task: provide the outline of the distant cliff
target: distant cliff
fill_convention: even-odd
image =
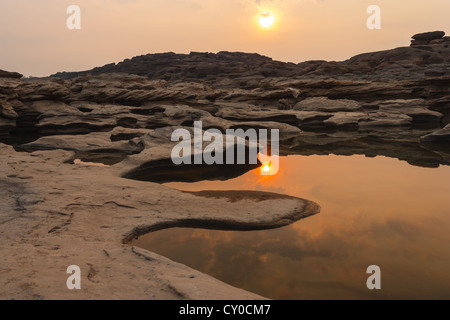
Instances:
[[[146,77],[151,80],[177,80],[190,81],[194,80],[213,81],[224,79],[241,79],[271,77],[352,76],[375,78],[385,77],[397,79],[401,78],[422,77],[426,74],[441,76],[447,74],[450,66],[450,37],[445,37],[444,31],[437,31],[417,34],[412,37],[411,46],[376,52],[360,54],[345,61],[338,62],[318,61],[308,61],[296,64],[276,61],[262,55],[236,52],[203,53],[195,52],[188,54],[162,53],[138,56],[116,64],[112,63],[104,66],[81,72],[60,72],[51,76],[67,79],[88,74],[95,75],[107,73],[127,73]]]

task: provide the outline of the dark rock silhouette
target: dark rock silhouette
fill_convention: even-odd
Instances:
[[[9,71],[0,70],[0,78],[22,78],[23,76],[22,74],[15,72],[7,72]]]
[[[443,38],[445,36],[445,32],[441,31],[433,31],[435,32],[430,32],[420,33],[412,36],[413,39],[416,40],[426,40],[426,41],[430,40],[439,39]]]
[[[450,63],[450,37],[444,37],[444,32],[439,31],[414,35],[411,46],[357,55],[345,61],[338,62],[332,61],[308,61],[296,64],[276,61],[262,55],[236,52],[203,53],[193,52],[186,54],[165,53],[144,55],[125,60],[117,64],[113,63],[87,71],[77,72],[64,72],[58,73],[52,76],[68,79],[87,74],[96,75],[108,73],[126,73],[144,76],[149,79],[194,81],[215,82],[219,80],[228,79],[232,81],[233,86],[248,88],[257,87],[258,80],[268,77],[335,76],[339,75],[356,76],[360,79],[365,78],[373,79],[380,78],[408,78],[421,76],[431,68],[436,70],[440,64],[445,71]]]

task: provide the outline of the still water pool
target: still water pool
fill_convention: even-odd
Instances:
[[[202,181],[194,183],[166,183],[170,187],[188,191],[211,190],[255,190],[281,193],[316,201],[322,208],[320,213],[279,229],[263,231],[223,231],[182,228],[162,230],[140,237],[133,244],[157,253],[201,271],[230,284],[273,299],[450,299],[450,167],[444,166],[432,169],[413,166],[399,160],[383,157],[369,158],[362,156],[289,156],[280,158],[280,172],[274,177],[262,177],[258,168],[239,177],[225,181]],[[366,268],[371,265],[378,265],[381,269],[381,290],[368,290],[366,286]]]

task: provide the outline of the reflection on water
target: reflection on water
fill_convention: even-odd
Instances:
[[[414,299],[418,298],[450,299],[450,188],[450,167],[444,166],[432,169],[411,166],[404,162],[384,157],[368,158],[361,156],[331,156],[289,156],[280,159],[280,172],[274,177],[260,177],[258,168],[238,178],[226,181],[188,183],[170,183],[169,186],[185,190],[229,190],[236,189],[259,190],[283,193],[312,200],[321,205],[321,213],[280,229],[263,231],[231,232],[182,228],[163,230],[141,237],[134,244],[165,256],[213,276],[235,286],[275,299]],[[366,267],[375,264],[381,267],[381,290],[369,291],[366,286]]]

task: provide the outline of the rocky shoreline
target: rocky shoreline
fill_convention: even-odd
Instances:
[[[319,206],[307,200],[265,193],[250,193],[236,198],[232,191],[195,194],[170,189],[157,183],[137,181],[129,174],[136,171],[142,176],[159,169],[155,164],[167,162],[174,143],[169,140],[173,129],[183,127],[191,130],[194,121],[202,121],[204,129],[268,128],[280,130],[281,155],[339,154],[394,157],[414,165],[432,167],[450,164],[450,40],[442,31],[414,35],[411,46],[359,55],[342,62],[310,61],[297,64],[280,62],[257,54],[233,53],[150,54],[82,72],[63,72],[47,78],[26,79],[17,73],[0,71],[0,148],[3,200],[0,221],[0,230],[2,238],[0,272],[5,283],[0,292],[2,299],[195,299],[262,298],[223,283],[152,253],[127,245],[132,238],[163,227],[182,226],[236,229],[240,230],[278,227],[319,212]],[[67,291],[65,267],[79,263],[83,273],[83,289],[78,292]],[[73,164],[75,159],[102,164]]]

